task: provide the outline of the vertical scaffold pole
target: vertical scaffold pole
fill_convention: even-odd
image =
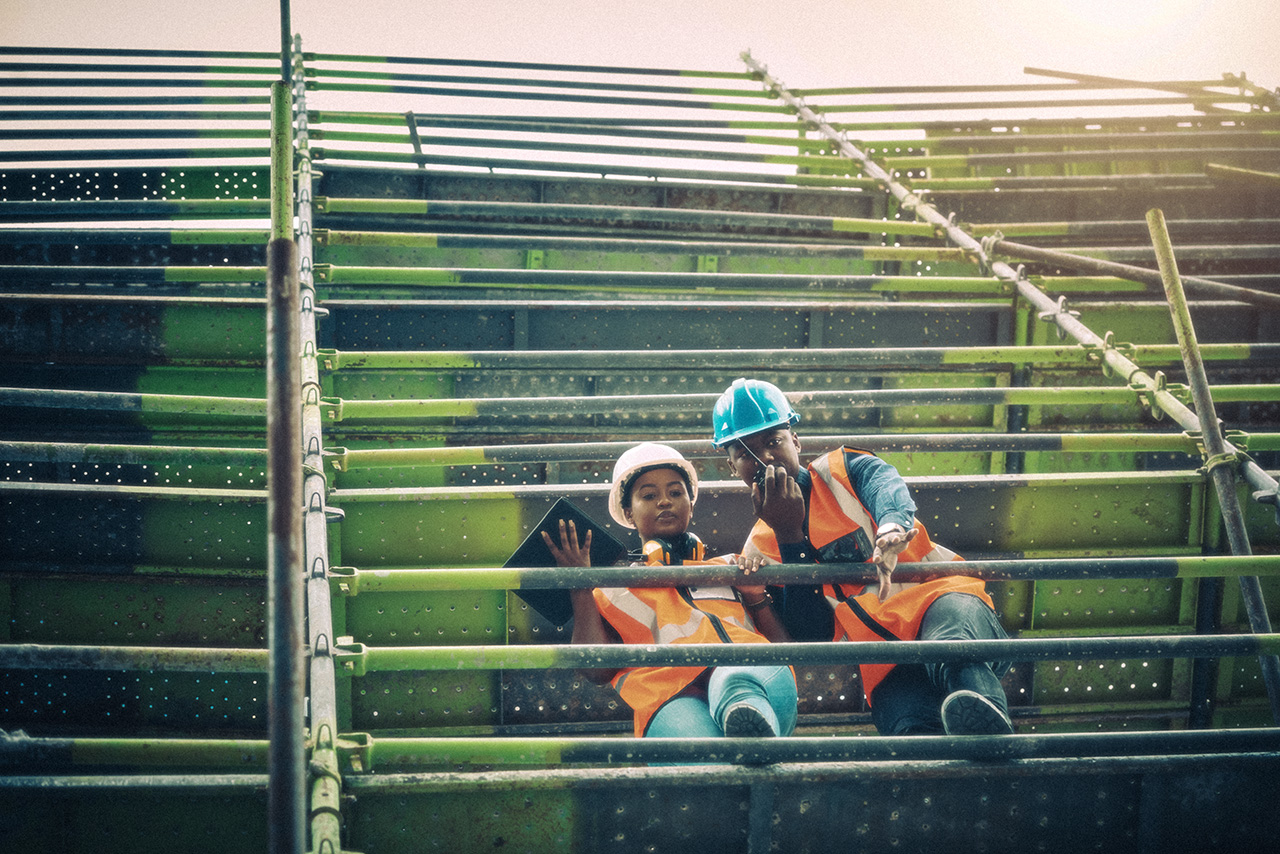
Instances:
[[[327,312],[317,304],[313,262],[314,242],[312,193],[314,176],[309,145],[306,76],[300,37],[293,37],[293,73],[297,170],[297,221],[301,315],[302,432],[304,479],[303,549],[306,571],[307,643],[310,654],[309,687],[310,763],[313,777],[310,792],[310,829],[313,852],[340,851],[342,773],[337,752],[339,721],[334,651],[333,607],[329,579],[328,522],[341,516],[339,509],[327,507],[327,484],[323,457],[322,414],[320,406],[321,385],[317,358],[318,322]]]
[[[270,746],[268,798],[269,841],[272,854],[301,854],[305,849],[304,676],[302,651],[303,647],[301,396],[299,357],[297,249],[293,236],[291,97],[287,82],[280,81],[272,85],[271,238],[267,247],[268,277],[266,315],[268,495],[268,617],[269,677],[268,732]]]
[[[1235,470],[1236,454],[1228,452],[1210,391],[1207,377],[1164,217],[1160,210],[1154,209],[1147,212],[1147,221],[1157,256],[1157,260],[1200,425],[1201,438],[1206,456],[1206,467],[1213,482],[1232,555],[1250,555],[1252,551],[1242,509],[1239,503]],[[1242,597],[1251,629],[1254,633],[1270,633],[1272,629],[1258,577],[1240,577]],[[1280,723],[1280,660],[1275,656],[1261,656],[1260,661],[1275,723]]]

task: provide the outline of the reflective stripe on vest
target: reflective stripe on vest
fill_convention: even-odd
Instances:
[[[810,498],[809,515],[809,542],[818,549],[860,528],[866,530],[873,543],[877,526],[856,495],[848,474],[845,454],[867,454],[853,448],[839,448],[814,461],[809,467],[813,482]],[[954,554],[948,550],[937,551],[922,523],[916,520],[914,527],[918,530],[915,538],[899,556],[899,561],[912,562],[954,559]]]
[[[642,645],[716,643],[764,643],[768,640],[758,633],[737,598],[695,598],[684,588],[598,588],[592,591],[597,607],[606,621],[616,630],[624,643]],[[635,734],[642,737],[655,712],[696,679],[706,667],[650,667],[628,668],[615,675],[611,683],[634,713]],[[722,565],[732,562],[727,557],[719,557],[696,563]]]

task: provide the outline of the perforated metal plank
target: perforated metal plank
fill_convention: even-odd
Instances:
[[[90,364],[144,365],[184,360],[208,361],[222,366],[263,365],[265,358],[265,308],[260,300],[199,298],[144,299],[102,296],[0,296],[0,333],[6,342],[6,362],[56,362],[63,365]]]
[[[154,789],[142,782],[135,786],[93,787],[87,780],[83,786],[14,786],[5,778],[0,778],[0,810],[8,817],[0,829],[0,849],[8,851],[54,851],[81,854],[119,852],[146,854],[180,851],[196,854],[224,854],[266,850],[268,837],[265,779],[248,790],[225,792],[190,779],[186,788]]]

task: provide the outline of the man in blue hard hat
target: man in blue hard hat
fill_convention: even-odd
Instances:
[[[785,627],[795,640],[958,640],[1006,637],[982,580],[951,575],[920,583],[895,583],[891,576],[898,561],[944,563],[962,558],[932,541],[925,527],[914,517],[916,507],[905,482],[893,467],[869,452],[843,446],[802,467],[800,440],[792,429],[800,417],[781,390],[766,381],[738,378],[719,398],[713,410],[713,446],[726,451],[732,472],[750,486],[757,521],[742,552],[767,562],[793,564],[871,562],[879,578],[875,588],[846,584],[785,587],[778,604]],[[864,690],[877,730],[883,734],[944,733],[1008,734],[1013,731],[1000,678],[1008,664],[944,663],[926,664],[867,664],[860,666]]]

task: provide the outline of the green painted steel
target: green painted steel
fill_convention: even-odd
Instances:
[[[1280,650],[1280,634],[1247,634],[1243,635],[1038,638],[1006,640],[854,642],[823,644],[687,644],[648,646],[626,645],[562,645],[373,647],[360,643],[339,643],[335,650],[335,663],[357,676],[393,670],[566,669],[587,667],[670,666],[730,666],[761,663],[822,664],[925,663],[948,661],[1020,661],[1123,658],[1130,659],[1274,654]]]
[[[511,589],[578,589],[589,587],[649,586],[691,584],[701,586],[725,585],[741,579],[739,572],[712,567],[624,567],[564,569],[533,568],[379,569],[366,571],[353,567],[332,567],[330,581],[334,588],[345,595],[456,590]],[[1023,561],[965,561],[953,574],[992,580],[1209,578],[1280,574],[1280,555],[1246,556],[1187,556],[1172,558],[1102,558]],[[790,565],[771,565],[760,576],[773,584],[798,584],[826,580],[866,584],[875,580],[875,573],[857,565],[828,564],[819,569]],[[930,571],[905,563],[897,567],[894,577],[906,583],[927,578]]]
[[[1047,368],[1091,367],[1097,364],[1096,348],[1046,345],[1015,347],[956,347],[875,349],[827,348],[716,351],[694,350],[634,351],[547,351],[525,352],[462,351],[320,350],[316,356],[324,370],[397,369],[441,370],[477,369],[598,370],[625,363],[628,367],[669,368],[695,363],[705,368],[724,367],[749,370],[767,367],[816,370],[845,370],[861,366],[890,369],[967,365],[1001,366],[1030,365]],[[1280,357],[1280,345],[1206,344],[1200,349],[1205,360],[1239,360]],[[1177,364],[1181,359],[1177,345],[1116,344],[1136,360],[1151,364]]]
[[[60,646],[36,644],[7,645],[3,654],[6,667],[29,670],[38,669],[66,670],[71,669],[108,670],[182,671],[243,673],[265,673],[267,669],[267,650],[183,649],[159,649],[152,647],[112,646],[108,647]]]
[[[500,847],[540,850],[766,850],[777,844],[820,850],[843,820],[866,848],[1061,848],[1064,826],[1076,847],[1165,849],[1209,826],[1234,850],[1262,850],[1277,830],[1261,799],[1278,763],[1256,651],[1277,636],[1244,636],[1249,616],[1234,578],[1250,572],[1276,602],[1276,454],[1274,304],[1196,301],[1211,385],[1246,488],[1245,525],[1259,556],[1228,558],[1169,320],[1149,277],[1123,280],[1032,257],[1020,271],[992,258],[1003,238],[1032,235],[1059,252],[1144,263],[1142,213],[1152,203],[1180,212],[1172,234],[1196,273],[1256,296],[1274,284],[1276,218],[1211,159],[1242,168],[1280,133],[1273,93],[1231,74],[1218,81],[1121,81],[1080,77],[1041,85],[854,87],[807,90],[818,111],[857,108],[838,126],[792,113],[756,73],[334,55],[305,55],[297,44],[299,220],[303,290],[307,567],[310,672],[309,825],[316,850]],[[0,48],[10,72],[44,77],[48,94],[0,96],[3,260],[0,474],[0,695],[3,837],[16,850],[261,850],[269,844],[266,816],[266,522],[263,225],[287,177],[264,161],[197,163],[190,139],[266,134],[265,92],[208,88],[276,73],[281,56],[242,52]],[[617,696],[572,674],[582,655],[645,656],[645,649],[577,647],[522,602],[519,590],[591,586],[605,569],[498,568],[559,496],[602,519],[611,460],[637,440],[670,441],[696,463],[704,481],[693,529],[718,551],[738,549],[751,522],[750,498],[705,440],[710,398],[740,374],[766,377],[796,394],[806,454],[847,442],[878,452],[908,476],[920,518],[987,583],[1018,660],[1004,683],[1020,735],[1007,739],[882,741],[873,731],[848,644],[748,650],[795,660],[804,737],[759,744],[636,741]],[[1180,104],[1258,105],[1248,115],[1102,116],[1084,103],[1152,103],[1116,89],[1150,89]],[[35,111],[55,110],[67,125],[67,154],[18,150]],[[445,84],[520,103],[527,116],[474,114],[428,93]],[[934,107],[988,104],[997,90],[1034,105],[1013,119],[946,120]],[[616,568],[619,579],[732,583],[714,570]],[[1027,116],[1065,92],[1081,119]],[[401,86],[374,105],[335,85]],[[129,124],[127,136],[109,144],[82,122]],[[111,90],[69,85],[97,68],[112,70]],[[813,567],[774,567],[772,578],[814,583]],[[655,166],[618,162],[628,154],[676,155]],[[477,139],[522,152],[507,159],[474,148]],[[168,85],[176,66],[198,68],[189,84]],[[191,219],[226,219],[234,228],[181,227]],[[399,150],[362,155],[365,142],[386,140]],[[843,145],[870,137],[859,157]]]
[[[627,412],[705,412],[716,394],[685,394],[681,395],[631,395],[583,397],[426,399],[410,400],[364,400],[322,399],[328,419],[335,422],[394,420],[420,421],[522,416],[562,416],[570,419]],[[846,408],[852,409],[896,406],[935,407],[1047,404],[1058,406],[1077,404],[1128,405],[1138,403],[1153,390],[1152,386],[1129,388],[1099,387],[1055,388],[958,388],[934,387],[818,392],[796,396],[801,403],[815,409]],[[260,411],[251,400],[150,395],[116,395],[81,393],[51,394],[24,394],[22,390],[0,388],[0,400],[36,406],[81,406],[85,408],[119,408],[129,411],[176,412],[223,415],[251,415]],[[1221,402],[1266,402],[1275,400],[1280,391],[1277,385],[1254,384],[1214,387],[1214,396]],[[1172,395],[1185,397],[1185,389],[1169,388]]]
[[[1279,736],[1274,730],[1256,729],[1234,731],[1163,733],[1120,733],[977,736],[854,737],[763,739],[581,739],[519,738],[497,739],[442,738],[438,739],[372,738],[358,747],[373,768],[421,765],[474,764],[532,764],[553,766],[574,761],[614,765],[699,760],[707,762],[751,765],[776,762],[899,761],[952,758],[988,761],[1056,757],[1166,754],[1224,751],[1274,753]]]

